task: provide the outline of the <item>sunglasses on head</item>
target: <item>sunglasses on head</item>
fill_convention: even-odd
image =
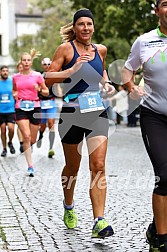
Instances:
[[[43,65],[50,65],[50,63],[46,64],[45,62]]]

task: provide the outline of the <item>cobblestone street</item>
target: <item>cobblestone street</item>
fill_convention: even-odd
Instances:
[[[113,227],[115,233],[112,237],[101,240],[97,239],[95,240],[91,239],[91,231],[93,224],[92,210],[89,195],[89,173],[87,152],[85,146],[83,148],[83,156],[75,192],[75,209],[78,216],[78,227],[74,230],[67,230],[63,222],[63,195],[60,177],[64,162],[62,149],[58,133],[56,133],[56,139],[54,147],[56,156],[52,159],[47,158],[48,150],[48,130],[45,134],[40,150],[34,144],[33,149],[33,155],[35,171],[35,178],[30,178],[26,176],[27,166],[24,155],[19,153],[19,144],[16,134],[14,144],[16,148],[16,154],[12,155],[8,151],[7,158],[0,157],[0,252],[4,251],[27,252],[76,252],[80,251],[89,252],[107,251],[116,252],[148,252],[148,244],[146,243],[145,232],[152,218],[151,197],[154,179],[151,164],[146,153],[142,139],[139,127],[131,128],[120,126],[110,126],[110,133],[106,163],[106,170],[108,186],[105,213],[105,217]]]

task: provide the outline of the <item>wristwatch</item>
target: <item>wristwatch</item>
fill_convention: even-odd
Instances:
[[[43,77],[45,80],[46,76],[46,72],[43,73]]]
[[[37,92],[41,93],[42,91],[42,87],[39,88],[41,89]]]

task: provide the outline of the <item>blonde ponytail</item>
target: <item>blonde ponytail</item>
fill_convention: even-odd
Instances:
[[[71,41],[75,39],[75,34],[73,30],[73,23],[71,23],[73,22],[69,23],[66,25],[60,28],[60,34],[63,42],[67,42]]]
[[[30,54],[32,58],[32,60],[39,57],[40,55],[41,57],[41,53],[34,48],[31,48],[30,50]]]
[[[40,55],[41,57],[41,53],[34,48],[30,49],[30,52],[29,53],[27,52],[22,53],[21,58],[22,61],[22,56],[25,55],[30,55],[33,62],[34,59],[39,57]]]

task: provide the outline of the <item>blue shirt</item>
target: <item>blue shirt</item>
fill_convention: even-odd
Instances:
[[[15,111],[15,102],[13,96],[12,89],[13,91],[13,85],[12,80],[9,76],[7,80],[0,79],[0,113],[14,113]]]

